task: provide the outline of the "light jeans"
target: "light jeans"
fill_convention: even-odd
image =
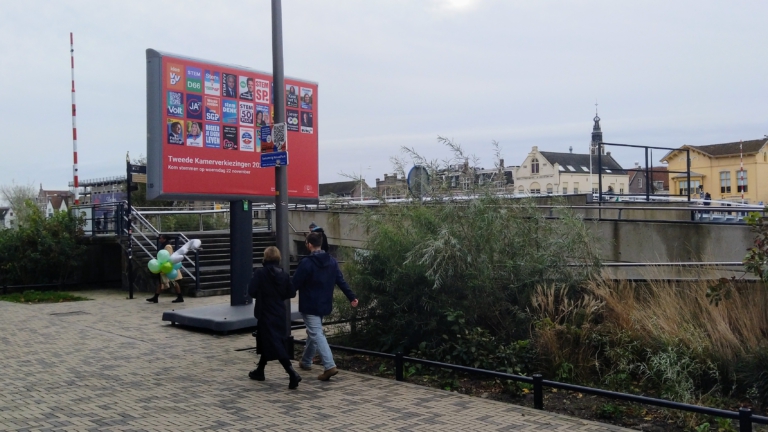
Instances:
[[[322,317],[314,315],[302,314],[303,321],[306,327],[307,341],[304,352],[301,359],[301,364],[311,366],[316,351],[320,356],[325,370],[336,367],[331,351],[323,331],[322,324]]]

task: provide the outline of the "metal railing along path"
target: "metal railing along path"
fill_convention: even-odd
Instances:
[[[759,424],[768,425],[768,417],[753,415],[751,409],[743,407],[736,411],[726,410],[676,402],[667,400],[617,392],[571,384],[548,380],[544,380],[542,374],[535,374],[530,377],[451,364],[406,356],[401,352],[392,354],[335,345],[329,345],[331,349],[344,352],[394,360],[395,366],[395,380],[400,381],[405,381],[404,370],[404,363],[418,364],[431,367],[484,376],[533,385],[534,409],[544,410],[544,387],[588,394],[605,398],[642,404],[734,420],[739,421],[739,432],[753,432],[752,424]],[[289,339],[293,343],[305,345],[306,341]],[[292,348],[288,353],[293,353]]]

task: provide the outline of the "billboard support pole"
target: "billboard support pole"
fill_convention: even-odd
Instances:
[[[230,201],[230,306],[247,305],[249,301],[246,297],[253,270],[253,245],[252,212],[249,200]]]
[[[285,123],[285,92],[284,73],[281,0],[271,0],[272,33],[272,45],[274,92],[274,124]],[[282,255],[281,266],[285,272],[290,272],[290,258],[288,220],[288,203],[287,166],[279,165],[275,167],[275,194],[276,224],[275,229],[277,246]],[[291,306],[290,299],[285,301],[286,317],[286,335],[290,342],[291,324]],[[290,358],[294,357],[293,350],[289,350],[288,354]]]

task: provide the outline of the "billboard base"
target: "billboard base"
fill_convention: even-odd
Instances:
[[[163,312],[162,321],[171,322],[172,325],[179,324],[179,325],[208,330],[221,333],[226,333],[244,329],[256,327],[257,321],[253,314],[254,304],[232,306],[228,304],[213,305],[177,310],[172,310]],[[291,321],[301,320],[301,315],[298,311],[298,304],[291,303]]]

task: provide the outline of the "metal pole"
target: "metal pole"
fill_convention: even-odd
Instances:
[[[650,190],[652,183],[652,182],[649,175],[649,157],[648,152],[649,150],[646,146],[645,151],[645,169],[646,197],[646,201],[649,202],[650,200]]]
[[[126,179],[127,211],[126,211],[128,222],[127,249],[127,267],[129,291],[129,299],[133,299],[133,290],[134,278],[132,262],[132,238],[131,215],[132,204],[131,197],[131,162],[127,154],[126,163]],[[95,215],[95,209],[91,211]]]
[[[541,374],[535,374],[531,377],[533,378],[534,394],[534,408],[539,410],[543,410],[543,386],[542,384],[543,378]]]
[[[404,381],[404,369],[403,352],[397,352],[395,359],[395,375],[397,381]]]
[[[73,33],[70,31],[70,42],[71,64],[71,77],[72,85],[71,89],[72,111],[73,148],[73,175],[74,197],[74,204],[79,205],[79,181],[78,164],[77,141],[76,114],[76,106],[74,72],[74,58],[73,37]]]
[[[687,195],[687,201],[689,202],[691,201],[690,184],[691,183],[690,176],[691,161],[690,156],[690,151],[688,148],[686,151],[686,175],[687,183],[686,187]]]
[[[274,94],[274,124],[285,123],[285,91],[282,32],[282,21],[281,0],[271,0],[272,24],[272,47]],[[290,273],[290,260],[288,210],[287,166],[275,166],[275,199],[276,221],[275,227],[277,247],[282,254],[281,267],[285,272]],[[286,336],[290,337],[291,327],[291,301],[286,299],[285,304],[286,314],[285,319]],[[288,357],[293,358],[293,350]]]
[[[752,414],[750,408],[741,407],[739,410],[739,432],[752,432],[753,428],[752,427],[752,423],[751,418]]]
[[[600,140],[597,147],[598,169],[598,196],[599,200],[598,219],[601,219],[602,215],[601,207],[602,205],[602,162],[602,143]]]

